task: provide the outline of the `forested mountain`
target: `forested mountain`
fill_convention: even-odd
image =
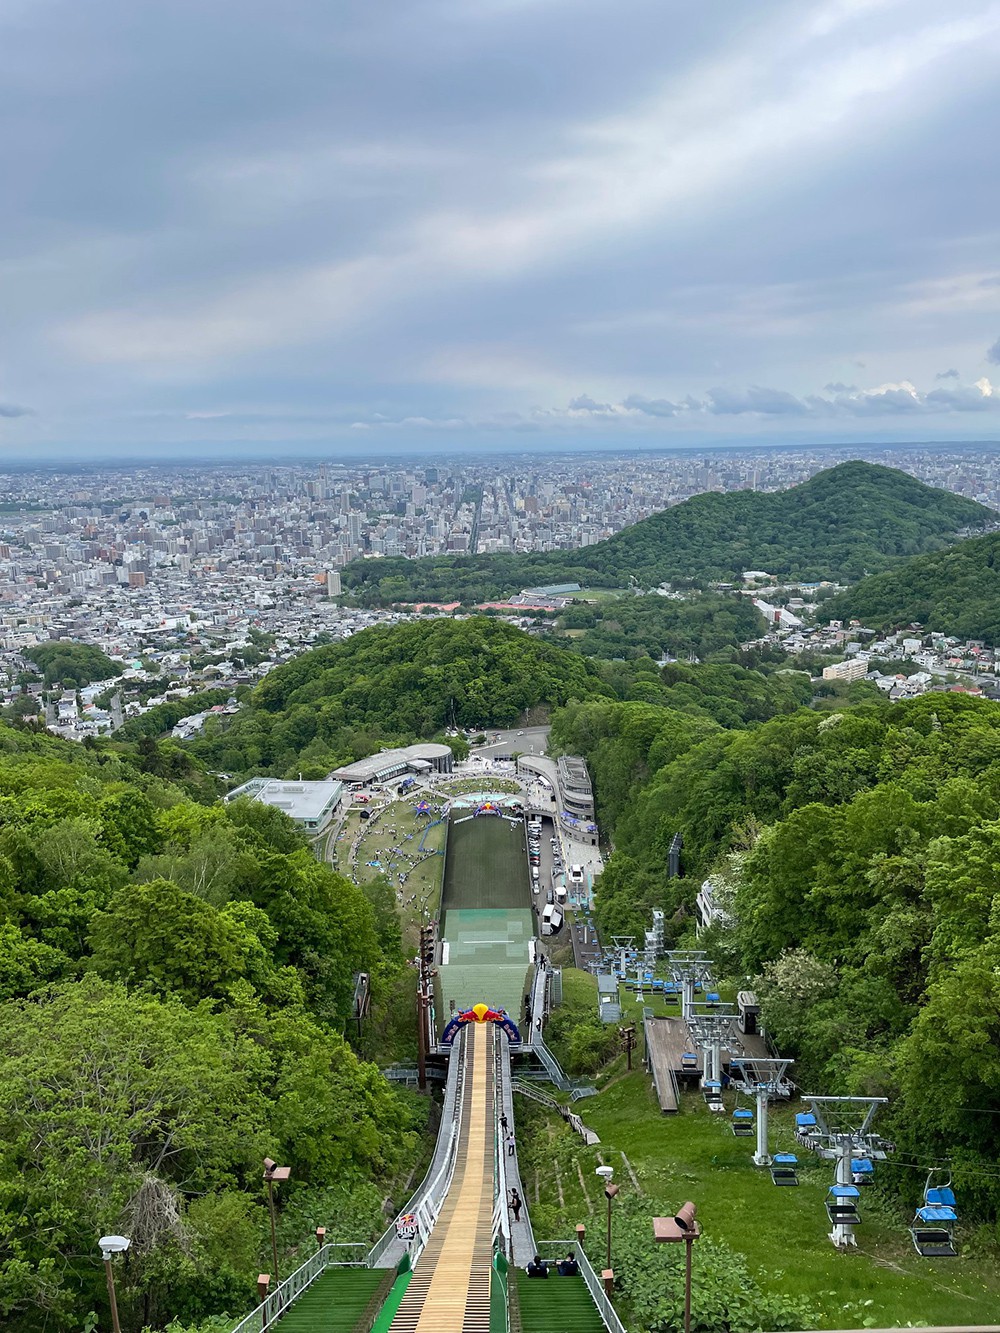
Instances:
[[[592,603],[576,602],[558,617],[553,638],[576,651],[595,658],[682,657],[693,655],[701,659],[764,634],[766,623],[748,598],[708,594],[692,595],[681,602],[654,594],[645,596],[621,596]]]
[[[946,550],[910,559],[886,572],[863,579],[857,585],[824,604],[824,615],[847,620],[855,617],[871,628],[892,628],[916,622],[933,631],[966,639],[980,639],[991,645],[1000,644],[1000,533],[962,541]]]
[[[178,766],[153,746],[87,748],[0,726],[0,1303],[0,1323],[12,1333],[85,1328],[87,1312],[102,1305],[103,1273],[93,1254],[97,1236],[119,1227],[133,1238],[127,1269],[119,1275],[123,1327],[160,1326],[172,1313],[191,1319],[248,1308],[268,1240],[260,1187],[261,1158],[266,1154],[293,1168],[287,1224],[296,1241],[310,1229],[310,1210],[318,1207],[328,1227],[341,1218],[352,1239],[381,1221],[380,1200],[396,1168],[413,1148],[410,1114],[373,1065],[362,1062],[343,1040],[356,969],[372,974],[380,1027],[389,1028],[404,960],[389,886],[357,887],[317,861],[287,817],[260,804],[204,805],[156,770]]]
[[[464,557],[442,556],[413,561],[399,558],[354,561],[344,572],[345,588],[366,606],[418,600],[459,600],[468,603],[505,597],[525,586],[566,581],[609,587],[628,587],[633,580],[647,590],[665,581],[704,582],[737,577],[745,570],[758,569],[787,578],[854,581],[906,557],[941,548],[962,528],[979,527],[997,518],[994,512],[972,501],[926,485],[897,470],[855,461],[821,472],[801,485],[776,493],[737,492],[703,494],[656,514],[598,544],[570,552]]]
[[[950,694],[930,694],[914,701],[823,715],[803,710],[747,730],[724,730],[710,721],[647,705],[590,703],[561,711],[554,722],[555,743],[587,755],[615,850],[598,885],[598,916],[606,933],[634,933],[647,926],[652,906],[666,908],[672,938],[682,938],[699,883],[710,870],[737,925],[698,938],[734,979],[756,973],[768,1027],[784,1053],[796,1056],[796,1079],[826,1092],[888,1096],[885,1131],[900,1144],[899,1162],[951,1161],[967,1211],[994,1220],[1000,1212],[1000,1181],[994,1171],[1000,1140],[1000,716],[995,704]],[[665,866],[670,838],[683,834],[685,879],[668,881]]]
[[[307,652],[268,674],[225,732],[192,748],[225,772],[240,773],[262,766],[281,770],[302,761],[328,767],[373,752],[382,740],[397,742],[428,738],[446,727],[511,726],[529,709],[614,693],[601,677],[595,664],[579,655],[540,640],[493,618],[477,617],[459,621],[437,618],[372,628],[343,641]]]

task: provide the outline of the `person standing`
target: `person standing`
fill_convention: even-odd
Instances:
[[[519,1222],[523,1202],[517,1189],[510,1189],[510,1195],[509,1206],[515,1223]]]
[[[507,1138],[507,1152],[508,1156],[513,1156],[515,1152],[515,1141],[514,1134],[510,1133]]]

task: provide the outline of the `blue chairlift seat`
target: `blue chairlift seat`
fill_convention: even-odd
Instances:
[[[696,1070],[698,1062],[698,1054],[691,1052],[683,1052],[681,1055],[681,1067],[685,1070]]]
[[[722,1093],[721,1083],[715,1080],[708,1080],[703,1083],[703,1096],[710,1110],[717,1111],[722,1111],[724,1108]]]
[[[815,1115],[810,1112],[801,1112],[796,1114],[795,1121],[795,1138],[801,1143],[808,1145],[815,1137],[818,1132],[818,1127]]]
[[[922,1257],[934,1258],[939,1257],[958,1257],[953,1235],[953,1227],[957,1219],[954,1208],[946,1207],[925,1206],[917,1209],[913,1222],[909,1230],[916,1251]]]
[[[799,1182],[797,1174],[798,1160],[796,1154],[780,1153],[775,1155],[770,1169],[772,1181],[776,1186],[798,1186]]]
[[[743,1108],[738,1108],[733,1111],[731,1119],[732,1133],[738,1137],[751,1137],[754,1132],[754,1114],[752,1110]]]
[[[948,1208],[954,1211],[957,1206],[954,1191],[948,1186],[925,1189],[925,1206]]]
[[[869,1158],[859,1158],[852,1161],[851,1167],[853,1184],[860,1186],[865,1186],[872,1183],[874,1174],[874,1165]]]
[[[829,1188],[826,1201],[826,1208],[831,1224],[840,1224],[857,1225],[862,1221],[858,1209],[859,1192],[856,1186],[835,1185]]]

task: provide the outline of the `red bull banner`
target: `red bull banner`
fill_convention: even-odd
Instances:
[[[521,1044],[521,1037],[518,1028],[505,1010],[491,1008],[485,1004],[480,1003],[467,1010],[458,1012],[450,1020],[443,1031],[441,1039],[442,1045],[451,1046],[457,1034],[464,1025],[471,1022],[479,1023],[494,1022],[505,1032],[510,1043]]]

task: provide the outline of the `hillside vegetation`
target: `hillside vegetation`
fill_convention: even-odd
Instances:
[[[372,752],[383,741],[408,741],[430,737],[447,727],[511,726],[529,709],[614,693],[591,661],[490,618],[476,617],[460,621],[437,619],[374,627],[344,641],[309,651],[269,673],[225,732],[192,747],[209,762],[233,774],[261,767],[282,771],[302,760],[326,768]]]
[[[802,710],[747,730],[725,730],[709,720],[646,705],[582,705],[559,713],[552,732],[557,744],[586,754],[614,849],[596,889],[599,920],[606,933],[634,934],[647,927],[652,907],[665,908],[671,940],[691,940],[689,917],[700,882],[709,871],[736,925],[728,930],[713,929],[698,939],[733,979],[755,974],[769,1030],[783,1052],[796,1058],[796,1081],[827,1093],[888,1096],[884,1131],[900,1145],[893,1184],[912,1205],[922,1171],[935,1162],[952,1162],[965,1214],[994,1222],[1000,1214],[1000,1182],[995,1171],[1000,1134],[1000,712],[994,703],[935,693],[910,702],[824,715]],[[683,835],[683,880],[666,879],[666,850],[675,833]]]
[[[828,577],[847,584],[907,557],[943,547],[963,528],[981,527],[997,515],[977,503],[924,484],[899,471],[858,461],[841,464],[785,491],[765,494],[748,491],[702,494],[648,518],[595,545],[570,552],[462,557],[444,556],[413,561],[400,558],[354,561],[344,572],[345,587],[364,605],[383,605],[412,600],[460,600],[467,603],[504,597],[526,586],[567,581],[610,587],[627,587],[633,579],[643,589],[674,580],[698,583],[736,578],[745,570],[758,569],[786,578],[809,580]]]
[[[0,1322],[9,1333],[86,1328],[88,1311],[103,1308],[104,1277],[94,1251],[97,1236],[120,1230],[133,1239],[128,1263],[117,1273],[124,1328],[161,1327],[174,1314],[191,1320],[250,1307],[269,1238],[259,1179],[264,1154],[293,1167],[285,1193],[287,1238],[296,1244],[320,1219],[354,1238],[381,1224],[381,1200],[399,1164],[412,1167],[413,1125],[404,1101],[344,1041],[356,970],[371,972],[376,1009],[372,1029],[391,1028],[405,970],[392,890],[383,883],[360,888],[316,860],[291,822],[277,810],[244,802],[204,805],[155,769],[184,767],[147,740],[139,750],[78,746],[0,725],[0,1234]]]
[[[916,557],[882,574],[870,576],[824,605],[824,615],[846,620],[854,618],[875,629],[892,628],[917,622],[930,630],[964,639],[979,639],[991,645],[1000,644],[1000,533],[966,540],[940,552]]]
[[[701,594],[679,601],[655,595],[608,598],[593,604],[574,602],[556,621],[555,637],[573,650],[590,657],[631,659],[647,656],[652,658],[697,656],[700,660],[763,634],[767,626],[749,598]]]

